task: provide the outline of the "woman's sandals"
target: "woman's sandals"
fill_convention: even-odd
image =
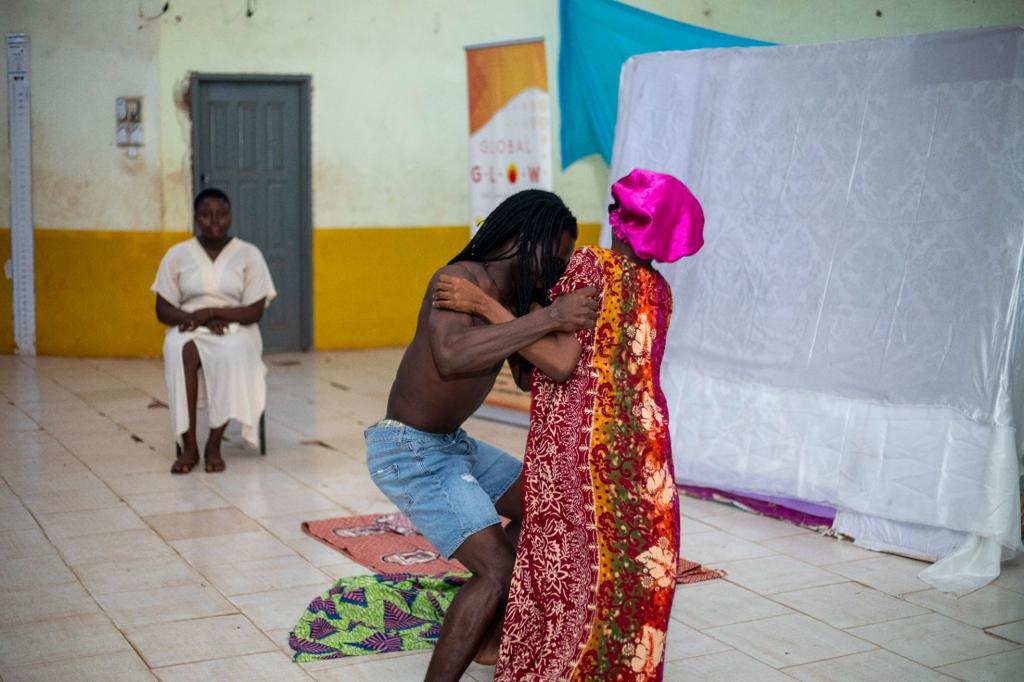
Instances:
[[[205,471],[208,473],[216,473],[223,472],[226,467],[226,463],[219,455],[215,458],[205,457]]]
[[[199,462],[198,453],[194,459],[187,459],[179,454],[171,468],[171,473],[181,475],[190,473]],[[218,452],[216,456],[212,456],[208,453],[204,455],[205,464],[204,468],[207,473],[217,473],[225,471],[226,467],[226,463]]]
[[[187,460],[181,456],[177,457],[171,468],[171,474],[178,474],[182,475],[190,473],[193,468],[198,464],[198,455],[193,459]]]

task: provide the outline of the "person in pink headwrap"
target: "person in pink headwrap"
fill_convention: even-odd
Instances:
[[[595,287],[600,294],[596,329],[547,336],[519,353],[535,369],[517,379],[532,390],[530,427],[524,461],[522,527],[494,680],[661,680],[663,672],[664,647],[675,588],[679,535],[678,504],[670,445],[666,402],[660,386],[660,370],[672,307],[672,290],[651,262],[672,262],[701,249],[704,218],[699,202],[682,182],[669,175],[638,169],[613,184],[609,220],[613,231],[612,248],[583,247],[573,252],[564,275],[548,294],[551,300],[584,287]],[[442,277],[435,291],[434,306],[474,314],[493,324],[510,320],[513,313],[466,280]]]

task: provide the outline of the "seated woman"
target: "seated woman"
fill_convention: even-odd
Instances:
[[[277,295],[268,268],[260,251],[253,245],[230,235],[231,207],[226,193],[209,187],[201,191],[193,201],[197,237],[172,246],[162,260],[151,289],[156,295],[156,314],[159,321],[168,326],[163,347],[171,422],[182,449],[170,472],[187,475],[199,459],[196,431],[196,416],[200,368],[202,369],[211,430],[204,451],[206,472],[220,472],[226,468],[220,453],[221,438],[230,418],[241,423],[243,438],[252,445],[258,444],[257,426],[266,404],[266,368],[262,360],[262,341],[258,325],[266,305]]]
[[[551,300],[582,287],[597,287],[600,304],[596,329],[546,337],[520,354],[533,365],[531,418],[523,472],[523,522],[494,680],[661,680],[664,644],[674,593],[679,537],[678,499],[674,479],[665,399],[660,386],[660,370],[672,307],[670,286],[652,266],[652,260],[669,263],[696,252],[702,245],[703,214],[696,198],[673,176],[636,169],[613,185],[610,219],[614,237],[611,250],[586,246],[574,252],[563,277],[550,292]],[[493,323],[505,322],[512,314],[466,280],[441,277],[434,305],[476,314]]]

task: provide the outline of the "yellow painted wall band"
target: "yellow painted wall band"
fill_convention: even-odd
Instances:
[[[186,232],[118,231],[36,229],[35,238],[37,321],[37,346],[39,354],[88,357],[160,357],[164,329],[155,318],[153,293],[148,292],[160,260],[169,247],[190,237]],[[321,350],[405,345],[414,333],[418,309],[430,276],[460,250],[468,239],[468,227],[455,226],[398,228],[317,228],[313,237],[313,307],[314,347]],[[0,276],[0,353],[13,353],[12,289],[10,281]],[[577,245],[597,243],[600,225],[580,224]],[[0,227],[0,264],[10,257],[9,229]]]

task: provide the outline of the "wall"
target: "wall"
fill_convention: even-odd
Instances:
[[[681,21],[728,33],[784,44],[805,44],[932,32],[989,26],[1022,25],[1024,21],[1024,3],[1019,0],[758,0],[754,2],[747,0],[631,0],[629,4]]]
[[[312,78],[312,116],[314,252],[314,340],[317,348],[403,344],[412,336],[417,307],[429,275],[458,251],[467,236],[468,204],[468,125],[464,45],[527,36],[543,36],[547,42],[549,79],[553,82],[557,68],[557,3],[443,0],[430,2],[259,3],[254,17],[246,18],[238,2],[176,1],[161,26],[161,98],[165,124],[162,142],[165,229],[189,221],[191,123],[183,99],[191,72],[248,72],[310,74]],[[584,221],[599,222],[606,170],[600,161],[591,160],[555,174],[554,188]]]
[[[30,71],[32,94],[33,172],[33,215],[36,232],[37,349],[41,354],[158,355],[161,328],[154,318],[148,288],[166,241],[161,234],[160,125],[158,56],[159,24],[138,19],[139,4],[112,0],[63,1],[53,0],[6,0],[0,3],[1,33],[24,32],[30,35]],[[115,144],[115,101],[118,96],[142,96],[146,145],[135,160]],[[9,221],[9,176],[7,87],[0,94],[0,223]],[[0,351],[10,352],[13,348],[9,279],[0,283]],[[9,231],[3,231],[2,259],[9,258]],[[144,298],[148,306],[145,316],[136,316]]]
[[[251,19],[239,0],[173,0],[169,13],[153,21],[138,16],[158,14],[164,1],[73,0],[7,0],[0,4],[0,30],[30,33],[32,52],[35,210],[39,348],[42,353],[90,355],[159,355],[161,330],[153,318],[149,286],[158,260],[169,244],[187,237],[190,219],[190,123],[184,96],[190,72],[312,74],[314,205],[314,335],[316,348],[399,345],[409,338],[422,289],[429,274],[455,252],[466,236],[468,145],[464,45],[529,36],[545,37],[552,94],[555,166],[559,166],[557,93],[558,1],[363,0],[262,0]],[[823,0],[634,0],[631,5],[714,29],[783,43],[824,41],[988,25],[1024,24],[1024,3],[1014,0],[890,0],[875,2]],[[581,242],[593,241],[604,213],[607,167],[593,156],[554,174],[554,185],[584,224]],[[134,161],[114,145],[114,99],[120,95],[143,95],[147,144]],[[10,282],[0,280],[0,353],[11,350]],[[0,134],[0,224],[8,217],[7,136]],[[6,90],[0,93],[0,124],[6,129]],[[3,232],[0,259],[10,243]]]

